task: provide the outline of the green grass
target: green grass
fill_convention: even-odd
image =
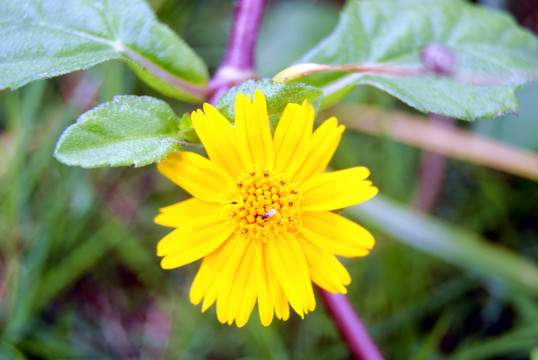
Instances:
[[[348,359],[347,351],[318,297],[318,308],[303,320],[294,315],[287,323],[276,321],[268,328],[260,326],[256,313],[243,329],[218,324],[213,307],[205,314],[189,303],[188,292],[198,264],[171,271],[161,270],[155,251],[156,242],[168,231],[152,223],[158,208],[180,200],[187,195],[160,175],[152,165],[142,168],[110,168],[87,170],[64,166],[51,157],[59,134],[83,112],[67,90],[82,77],[100,84],[96,94],[97,102],[109,101],[115,94],[142,94],[150,91],[136,81],[125,65],[110,62],[80,74],[31,84],[18,91],[0,93],[0,359],[113,359],[128,358],[151,359]],[[461,161],[449,160],[442,192],[430,215],[421,215],[409,206],[415,195],[422,152],[388,139],[347,132],[331,166],[337,168],[366,164],[372,171],[372,180],[381,188],[381,195],[371,202],[351,208],[344,213],[375,233],[377,244],[372,254],[364,258],[343,260],[353,276],[348,295],[387,359],[528,359],[531,353],[536,359],[538,332],[538,184]],[[179,15],[172,24],[203,44],[202,37],[214,47],[203,50],[209,64],[218,64],[222,44],[211,44],[211,32],[195,33]],[[352,95],[366,102],[389,109],[403,106],[368,88]],[[191,109],[177,102],[170,101],[178,115]],[[173,1],[160,1],[162,9],[173,9]],[[183,5],[189,14],[205,9]],[[526,128],[513,126],[512,131],[527,132]]]

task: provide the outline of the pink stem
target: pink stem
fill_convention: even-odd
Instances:
[[[208,86],[211,92],[209,102],[213,104],[231,87],[248,79],[257,77],[254,66],[254,53],[258,32],[261,24],[264,4],[264,0],[238,0],[236,7],[229,42],[224,59]]]
[[[443,185],[445,174],[447,161],[445,156],[430,152],[425,152],[422,157],[420,167],[418,181],[417,192],[413,201],[413,206],[420,211],[427,213],[432,211],[438,201],[443,189]],[[455,119],[450,118],[434,114],[430,116],[430,122],[445,124],[452,127],[455,127]]]
[[[352,357],[359,360],[384,360],[382,355],[371,338],[366,328],[358,316],[348,298],[343,294],[333,294],[321,289],[320,290],[321,296],[329,312],[336,324],[344,340],[347,344]]]

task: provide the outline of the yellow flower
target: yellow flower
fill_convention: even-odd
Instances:
[[[351,280],[348,272],[334,255],[351,257],[367,255],[375,241],[369,232],[355,223],[331,211],[359,203],[374,196],[378,191],[367,178],[370,172],[364,166],[328,173],[324,172],[340,140],[344,126],[338,126],[336,118],[327,119],[313,134],[314,107],[306,103],[287,105],[272,137],[265,96],[257,89],[253,101],[241,94],[235,98],[235,127],[210,104],[204,104],[204,111],[192,112],[192,123],[210,159],[191,152],[176,151],[158,164],[159,171],[192,195],[191,199],[163,208],[155,220],[157,224],[177,228],[158,242],[157,255],[164,257],[160,265],[165,269],[176,268],[204,258],[190,290],[190,301],[197,306],[203,299],[202,311],[207,310],[215,301],[218,321],[242,327],[247,321],[257,301],[260,320],[263,325],[269,325],[274,316],[287,321],[290,313],[289,304],[300,317],[316,308],[312,282],[331,293],[344,293]]]

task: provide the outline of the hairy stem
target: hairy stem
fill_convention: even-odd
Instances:
[[[256,74],[254,66],[254,53],[258,32],[261,24],[264,4],[264,0],[238,0],[236,7],[230,37],[224,60],[209,83],[209,87],[211,94],[209,102],[214,104],[229,88],[250,78],[256,78]]]

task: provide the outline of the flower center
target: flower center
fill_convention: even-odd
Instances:
[[[230,205],[229,215],[235,222],[235,231],[244,237],[266,241],[279,231],[284,230],[295,230],[299,224],[300,217],[299,207],[300,195],[297,189],[292,186],[285,177],[272,174],[267,170],[252,170],[241,175],[236,182],[237,197]]]

